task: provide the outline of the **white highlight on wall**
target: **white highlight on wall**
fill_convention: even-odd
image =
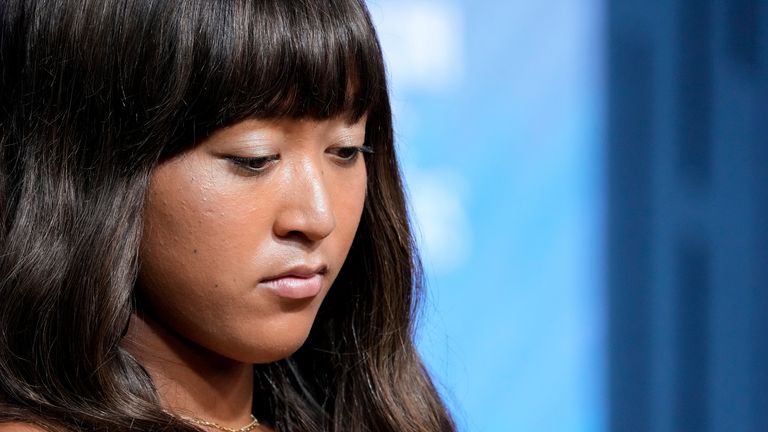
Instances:
[[[459,173],[448,169],[414,172],[409,177],[409,186],[414,214],[417,238],[420,246],[425,266],[428,271],[445,274],[459,269],[471,254],[472,242],[471,228],[466,207],[468,192],[467,183]]]
[[[463,71],[462,40],[462,15],[458,5],[443,1],[413,0],[393,0],[389,1],[370,1],[368,5],[377,27],[379,38],[383,46],[388,71],[394,85],[399,88],[414,88],[432,90],[444,90],[452,87],[461,80]]]

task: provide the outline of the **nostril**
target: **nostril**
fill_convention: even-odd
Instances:
[[[335,228],[336,224],[335,219],[332,213],[322,214],[313,213],[305,211],[299,211],[296,209],[293,211],[282,212],[275,221],[274,229],[275,235],[281,238],[298,240],[302,242],[315,242],[323,239],[329,236]]]

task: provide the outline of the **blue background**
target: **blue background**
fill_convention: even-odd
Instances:
[[[428,291],[421,323],[419,345],[463,431],[599,431],[605,429],[603,300],[601,155],[603,94],[602,6],[597,0],[428,1],[424,0],[370,0],[369,4],[387,57],[393,101],[396,135],[428,277]]]
[[[463,431],[765,432],[768,428],[768,55],[768,2],[761,0],[498,0],[368,0],[386,53],[392,88],[397,138],[429,280],[418,345]]]

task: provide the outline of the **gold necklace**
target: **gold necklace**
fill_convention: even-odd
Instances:
[[[166,412],[170,415],[197,425],[202,426],[211,427],[222,431],[229,432],[247,432],[251,431],[260,425],[259,421],[254,417],[256,416],[251,415],[251,422],[247,425],[240,428],[230,428],[220,425],[216,423],[197,418],[171,413]]]

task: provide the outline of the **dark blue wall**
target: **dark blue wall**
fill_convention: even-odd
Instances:
[[[624,432],[732,431],[768,431],[768,2],[760,0],[627,0],[609,2],[607,18],[608,50],[608,228],[609,374],[609,430]]]

